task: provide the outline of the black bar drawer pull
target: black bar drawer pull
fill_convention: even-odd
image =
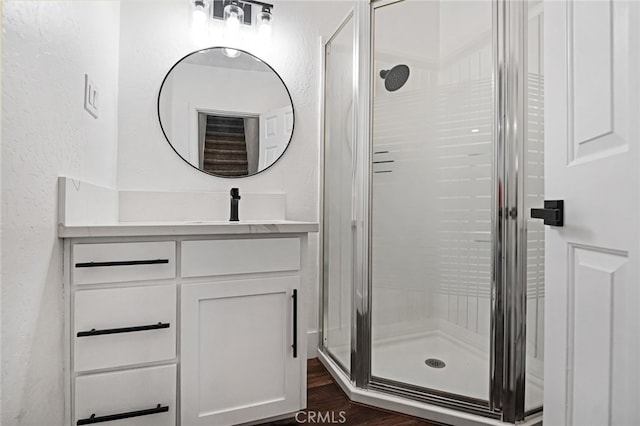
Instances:
[[[78,426],[91,424],[112,421],[135,417],[137,417],[167,412],[169,411],[169,406],[162,406],[159,404],[154,408],[128,412],[104,416],[96,417],[95,413],[88,418],[78,420],[77,423]]]
[[[88,331],[77,332],[77,337],[82,337],[102,335],[122,333],[134,332],[168,328],[170,327],[170,323],[166,323],[158,322],[159,323],[150,325],[129,327],[97,330],[95,328]]]
[[[544,208],[531,208],[531,218],[543,219],[545,225],[558,226],[564,226],[564,200],[544,200]]]
[[[152,259],[150,260],[143,260],[121,261],[93,262],[76,263],[74,267],[80,268],[99,267],[122,266],[142,265],[161,264],[168,264],[170,259]]]
[[[295,289],[294,288],[292,297],[293,299],[293,342],[292,346],[293,350],[293,357],[297,359],[297,303],[298,299],[297,298],[297,289]]]

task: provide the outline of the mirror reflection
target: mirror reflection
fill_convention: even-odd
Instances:
[[[294,124],[293,108],[290,95],[280,76],[267,64],[258,58],[246,52],[218,47],[206,49],[191,53],[176,63],[167,74],[161,87],[158,102],[158,113],[161,126],[166,138],[178,155],[193,166],[204,172],[221,177],[239,177],[253,175],[269,167],[280,158],[291,140]]]

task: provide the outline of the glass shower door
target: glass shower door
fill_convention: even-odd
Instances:
[[[425,389],[431,394],[450,395],[482,405],[489,401],[490,373],[492,169],[494,152],[492,1],[433,1],[405,0],[397,2],[376,2],[373,8],[373,84],[371,253],[372,375],[377,380]]]
[[[353,75],[354,51],[354,23],[351,15],[325,45],[325,70],[324,185],[325,190],[323,204],[324,213],[323,230],[324,251],[323,258],[323,345],[334,360],[346,371],[350,371],[353,276],[352,191],[354,148],[353,105],[354,83]]]
[[[544,57],[544,11],[542,2],[529,1],[527,9],[528,29],[526,52],[527,52],[527,68],[526,137],[524,155],[526,172],[525,189],[525,211],[544,204]],[[527,306],[526,325],[526,380],[524,408],[526,412],[541,410],[543,402],[544,339],[545,267],[545,226],[543,222],[529,217],[527,221],[527,264],[526,287]]]

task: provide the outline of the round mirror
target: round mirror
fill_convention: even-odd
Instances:
[[[196,51],[184,57],[169,70],[161,86],[158,101],[158,113],[161,127],[167,140],[178,155],[192,166],[204,172],[221,177],[240,177],[253,175],[267,169],[280,158],[291,140],[294,126],[294,116],[291,96],[280,76],[265,62],[244,51],[219,47]]]

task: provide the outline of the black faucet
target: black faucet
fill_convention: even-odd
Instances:
[[[230,220],[231,221],[239,221],[238,214],[239,201],[241,197],[239,193],[239,188],[232,188],[230,192],[231,199]]]

